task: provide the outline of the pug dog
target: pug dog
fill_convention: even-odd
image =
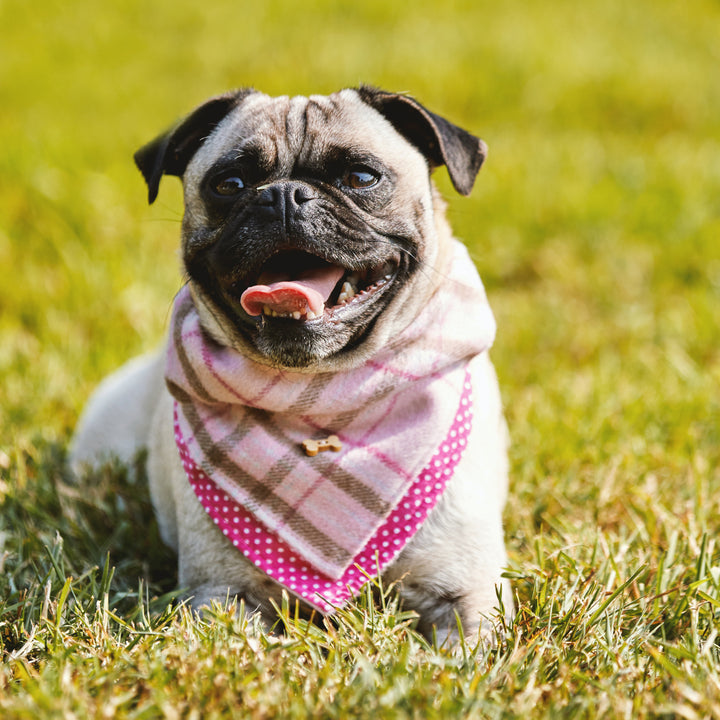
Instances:
[[[375,575],[397,586],[405,606],[418,612],[418,630],[456,640],[458,617],[467,636],[491,628],[498,613],[513,614],[511,591],[503,572],[506,560],[501,519],[508,485],[507,434],[496,377],[488,355],[496,327],[480,279],[463,245],[453,237],[431,174],[444,165],[457,192],[468,196],[487,151],[484,142],[406,96],[363,86],[325,96],[275,97],[244,89],[211,98],[173,128],[138,151],[135,157],[153,203],[164,175],[179,176],[183,182],[182,265],[186,282],[176,298],[166,347],[158,354],[133,360],[103,382],[86,407],[71,446],[71,462],[78,472],[113,458],[129,464],[145,448],[150,491],[163,540],[178,552],[179,580],[194,608],[236,597],[269,624],[284,591],[306,612],[333,613]]]

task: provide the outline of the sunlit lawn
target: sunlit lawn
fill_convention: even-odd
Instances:
[[[239,717],[634,717],[720,715],[720,548],[720,182],[720,8],[716,2],[469,2],[262,3],[112,0],[104,3],[6,0],[0,4],[0,529],[0,715],[4,717],[217,717],[234,709]],[[231,87],[251,85],[271,93],[326,92],[362,81],[406,92],[487,140],[491,152],[470,199],[455,197],[442,170],[437,175],[458,234],[469,245],[486,284],[500,326],[494,353],[513,439],[511,496],[505,518],[519,613],[500,646],[482,651],[470,637],[464,656],[431,648],[415,635],[391,593],[376,607],[363,598],[324,631],[286,620],[286,635],[248,642],[246,626],[230,612],[200,622],[172,603],[175,559],[159,544],[144,488],[115,468],[76,487],[66,471],[64,453],[78,413],[98,380],[128,357],[160,344],[179,277],[177,243],[182,209],[179,182],[168,178],[152,208],[131,158],[134,150],[201,100]]]

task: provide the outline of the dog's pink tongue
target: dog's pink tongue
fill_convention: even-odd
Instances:
[[[241,297],[241,306],[251,316],[262,315],[265,305],[271,310],[282,314],[299,312],[303,315],[310,313],[317,315],[321,314],[325,303],[345,271],[337,266],[328,265],[323,267],[304,270],[291,280],[288,274],[272,272],[265,272],[258,279],[258,285],[252,286],[245,290]]]

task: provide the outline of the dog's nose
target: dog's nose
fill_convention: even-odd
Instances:
[[[294,220],[300,209],[307,203],[317,198],[315,190],[308,184],[298,181],[283,181],[264,186],[259,192],[257,204],[279,219],[287,222]]]

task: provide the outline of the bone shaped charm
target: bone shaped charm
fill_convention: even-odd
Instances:
[[[330,435],[329,437],[319,440],[305,440],[302,444],[307,455],[312,457],[318,454],[318,452],[329,450],[336,452],[340,451],[342,447],[340,440],[336,435]]]

